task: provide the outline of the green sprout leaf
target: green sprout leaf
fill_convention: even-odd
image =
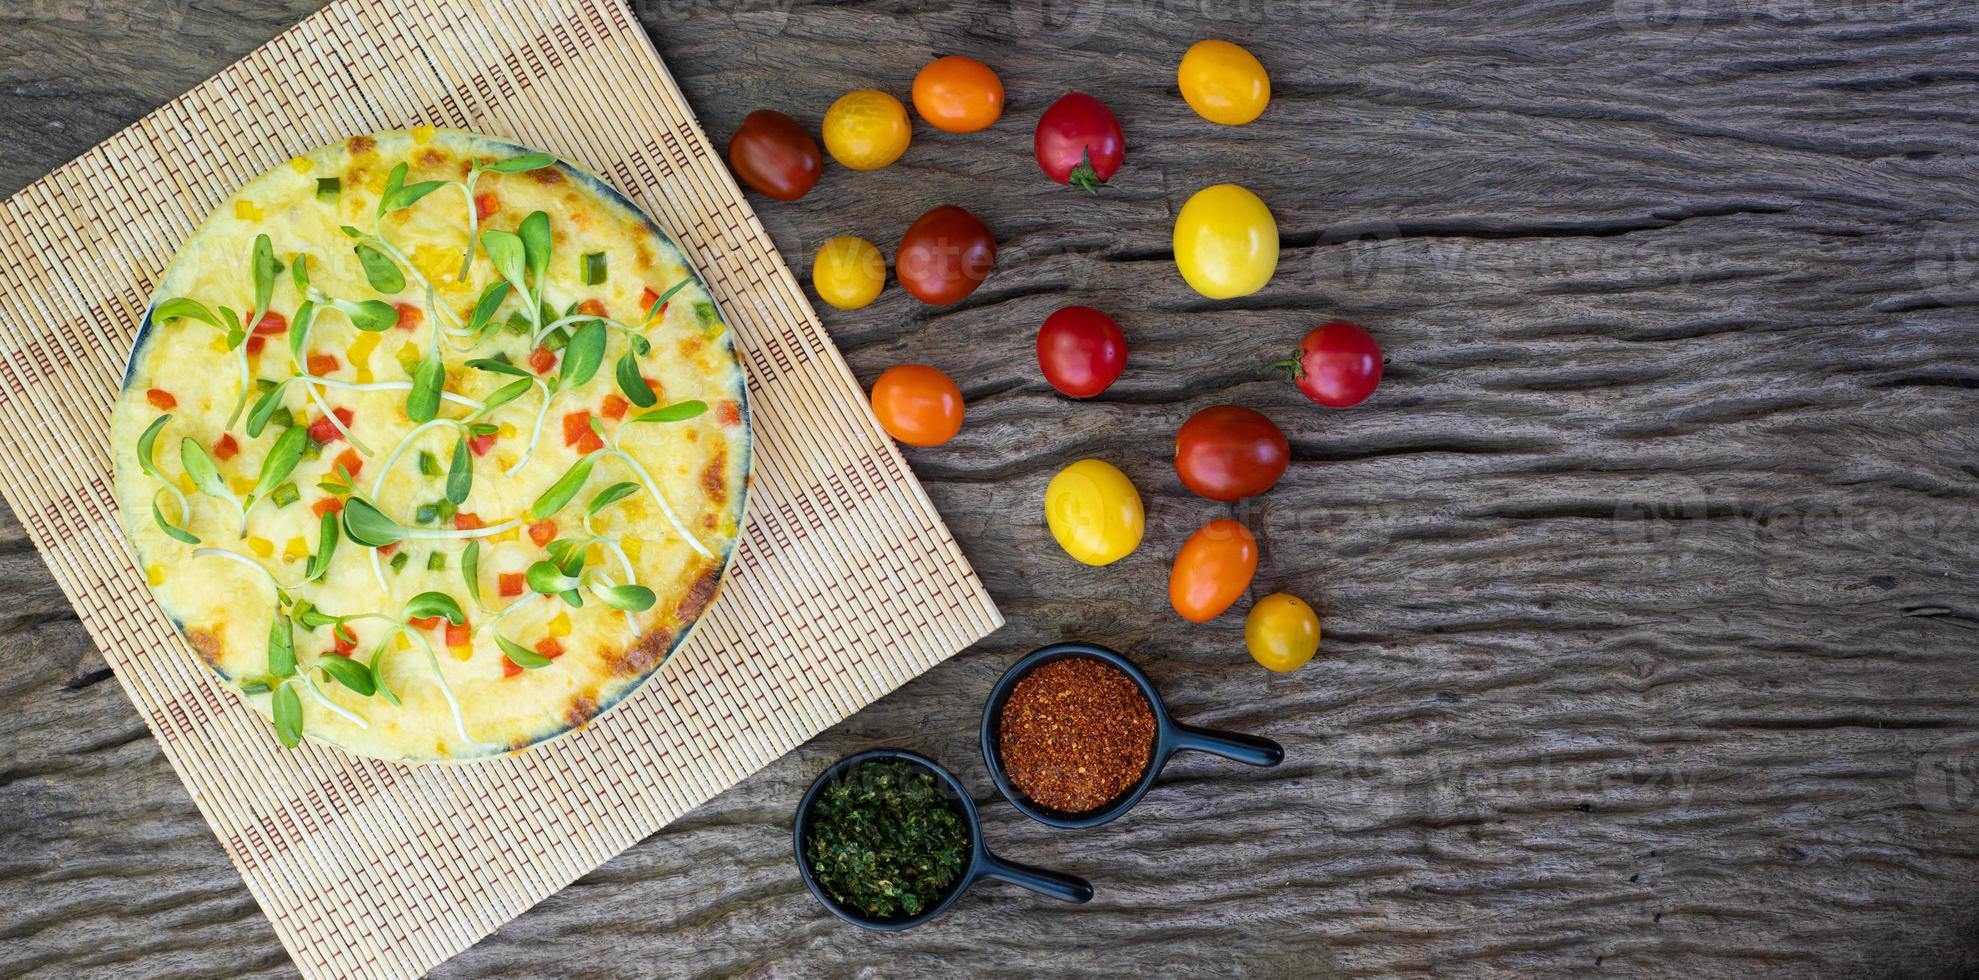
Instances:
[[[381,332],[396,326],[398,319],[398,311],[392,304],[379,300],[370,300],[355,302],[334,299],[329,301],[333,307],[345,313],[356,328],[368,332]]]
[[[562,359],[559,374],[559,386],[561,390],[569,390],[586,384],[596,373],[601,364],[606,344],[607,328],[601,320],[591,320],[580,325],[571,338]]]
[[[389,173],[386,187],[380,199],[377,215],[381,217],[387,213],[409,207],[425,196],[446,186],[446,181],[427,181],[407,186],[404,182],[409,172],[408,164],[401,162]]]
[[[478,569],[480,546],[478,539],[469,542],[462,555],[461,566],[462,573],[469,596],[476,606],[486,608],[481,596]]]
[[[156,437],[173,416],[168,413],[158,417],[144,430],[137,442],[138,463],[142,472],[157,479],[165,479],[156,468],[154,457],[154,448]]]
[[[268,669],[270,674],[276,677],[289,677],[295,673],[295,655],[293,639],[292,622],[289,616],[281,612],[278,606],[272,621],[268,646]]]
[[[483,407],[477,414],[484,416],[495,409],[512,401],[524,394],[532,387],[533,382],[526,377],[510,383],[495,391],[485,398]]]
[[[246,431],[250,438],[259,437],[274,414],[282,405],[282,397],[288,381],[284,381],[267,390],[254,403],[247,415]]]
[[[576,576],[565,575],[554,561],[542,560],[531,565],[526,573],[526,583],[532,591],[544,594],[554,594],[575,589],[581,582]]]
[[[617,385],[631,403],[639,408],[648,408],[657,403],[657,397],[642,375],[636,355],[632,351],[628,351],[617,360],[615,374]]]
[[[401,620],[421,619],[443,616],[452,624],[458,626],[466,622],[465,613],[453,597],[443,592],[429,591],[417,594],[407,601],[401,611]]]
[[[443,361],[438,356],[428,356],[421,359],[414,370],[412,388],[408,394],[406,408],[407,418],[416,423],[424,423],[436,417],[442,397],[445,369]]]
[[[555,164],[555,157],[546,153],[532,153],[493,162],[481,167],[481,169],[506,174],[516,174],[544,168]]]
[[[223,327],[221,321],[203,304],[188,298],[173,298],[160,303],[153,312],[153,320],[161,323],[180,318],[192,318],[216,327]]]
[[[475,358],[465,362],[466,366],[480,370],[503,374],[525,379],[533,377],[530,372],[516,365],[506,361],[489,358]]]
[[[473,469],[468,440],[462,437],[456,441],[447,475],[445,489],[446,498],[457,505],[465,502],[471,490],[473,473]]]
[[[353,542],[370,547],[381,547],[398,542],[405,536],[405,529],[368,501],[358,497],[351,497],[342,510],[344,532]]]
[[[292,358],[298,365],[304,362],[303,352],[306,342],[306,338],[315,318],[316,306],[313,301],[305,300],[298,308],[289,332],[289,345]]]
[[[299,745],[303,729],[303,716],[300,701],[293,687],[294,681],[289,681],[276,688],[271,698],[271,703],[274,725],[279,740],[285,747],[294,748]]]
[[[576,464],[531,505],[530,514],[533,519],[540,520],[555,514],[576,495],[590,476],[593,466],[593,459],[587,456]]]
[[[545,212],[539,210],[531,213],[519,224],[517,233],[524,247],[531,281],[540,288],[544,280],[550,260],[553,239],[549,218]]]
[[[506,658],[517,666],[530,670],[539,669],[552,663],[550,659],[509,639],[496,632],[495,636],[498,646]]]
[[[488,230],[481,233],[481,243],[496,272],[520,292],[527,296],[526,263],[526,249],[521,239],[514,233],[495,230]]]
[[[293,285],[298,292],[306,294],[310,284],[310,279],[308,270],[309,258],[308,253],[299,253],[292,258],[290,270]]]
[[[299,462],[307,442],[307,429],[301,426],[293,426],[283,431],[264,458],[256,484],[256,491],[278,485],[291,473]]]
[[[319,581],[328,571],[339,540],[339,525],[337,512],[327,511],[320,517],[318,548],[311,556],[306,566],[304,582]]]
[[[588,506],[588,513],[594,516],[610,504],[635,493],[640,489],[639,484],[632,482],[622,482],[613,485],[602,491],[594,497]]]
[[[699,400],[690,400],[672,404],[660,409],[643,413],[632,418],[633,422],[655,422],[662,423],[683,421],[697,417],[708,410],[708,404]]]
[[[359,244],[354,249],[368,283],[378,292],[384,294],[395,294],[405,290],[406,280],[396,263],[382,252],[368,244]]]
[[[280,270],[280,265],[275,258],[271,241],[267,234],[257,235],[253,248],[252,262],[255,302],[253,313],[257,323],[260,315],[269,311],[275,279]]]
[[[650,320],[658,314],[661,308],[665,306],[675,294],[693,282],[693,278],[689,277],[679,281],[659,295],[649,307],[644,319]]]
[[[168,522],[154,499],[152,506],[152,512],[156,523],[169,537],[187,544],[196,545],[201,544],[201,539],[187,531]]]
[[[369,663],[369,668],[373,683],[379,695],[391,705],[398,706],[402,703],[398,696],[385,682],[383,678],[381,665],[386,645],[392,637],[388,636],[375,650]]]
[[[232,495],[218,471],[216,465],[203,447],[191,437],[183,437],[181,443],[181,461],[187,473],[202,492],[215,497],[231,499]]]
[[[376,693],[376,684],[372,672],[368,667],[342,655],[331,654],[318,659],[315,664],[338,683],[361,696],[368,697]]]
[[[652,607],[656,600],[655,594],[649,589],[636,585],[619,585],[599,588],[593,590],[607,605],[617,609],[636,612],[646,610]]]
[[[482,293],[465,328],[480,333],[493,325],[493,316],[510,293],[513,287],[506,280],[490,284]]]

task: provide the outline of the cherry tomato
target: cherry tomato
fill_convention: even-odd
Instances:
[[[1209,522],[1192,535],[1183,545],[1172,566],[1169,589],[1172,607],[1187,620],[1200,623],[1214,618],[1230,607],[1249,587],[1256,570],[1257,550],[1255,538],[1241,523],[1227,518]]]
[[[885,262],[876,247],[866,240],[853,236],[838,236],[827,241],[814,258],[812,273],[814,287],[821,298],[834,307],[844,310],[858,309],[872,302],[882,290],[885,278]]]
[[[847,93],[830,106],[823,120],[823,135],[826,148],[837,163],[855,170],[876,170],[891,164],[905,152],[911,139],[911,127],[904,106],[896,97],[881,91],[867,89]]]
[[[1124,139],[1117,119],[1101,102],[1085,93],[1073,92],[1061,98],[1046,110],[1040,119],[1034,137],[1034,151],[1041,168],[1054,182],[1080,187],[1094,193],[1117,172],[1124,156]]]
[[[887,369],[875,382],[871,395],[873,409],[883,428],[898,441],[915,446],[935,446],[947,442],[960,430],[964,412],[963,397],[954,382],[943,372],[927,365],[909,364]]]
[[[818,180],[821,170],[821,156],[817,142],[790,116],[771,110],[758,110],[748,115],[729,143],[728,154],[732,168],[748,186],[776,200],[795,201],[806,195]]]
[[[1383,372],[1383,357],[1379,345],[1365,329],[1343,320],[1323,324],[1306,335],[1292,358],[1274,365],[1290,368],[1299,388],[1311,400],[1326,407],[1347,408],[1366,400],[1378,386]]]
[[[1242,125],[1256,119],[1265,109],[1270,97],[1270,81],[1264,66],[1247,49],[1227,41],[1210,39],[1197,42],[1184,55],[1178,68],[1178,87],[1191,108],[1206,120],[1223,125]]]
[[[1185,422],[1176,436],[1175,467],[1183,483],[1193,492],[1210,500],[1233,501],[1265,492],[1279,480],[1289,464],[1289,444],[1281,430],[1264,415],[1241,406],[1221,405],[1202,409]]]
[[[929,63],[917,74],[912,87],[912,99],[916,110],[926,121],[940,130],[959,133],[973,132],[986,128],[1000,117],[1004,100],[1004,89],[996,73],[978,60],[962,56],[947,56]]]
[[[896,251],[895,272],[903,288],[925,303],[939,305],[957,302],[972,293],[989,274],[996,257],[996,239],[979,219],[960,207],[949,205],[932,209],[914,222],[903,236]]]
[[[1279,254],[1279,238],[1275,221],[1268,208],[1255,194],[1235,184],[1220,184],[1203,189],[1190,198],[1176,216],[1172,241],[1177,268],[1192,288],[1210,299],[1226,299],[1252,294],[1268,283],[1274,273]]]
[[[1064,468],[1048,484],[1045,496],[1046,520],[1055,539],[1070,557],[1088,565],[1105,566],[1135,551],[1142,539],[1145,526],[1145,514],[1141,498],[1130,479],[1116,467],[1099,459],[1083,459]]]
[[[1256,662],[1272,671],[1291,671],[1309,661],[1318,650],[1321,634],[1319,617],[1309,605],[1289,593],[1275,593],[1256,602],[1247,615],[1245,625],[1246,646]]]
[[[1123,332],[1114,320],[1099,310],[1084,306],[1071,306],[1056,311],[1045,320],[1038,333],[1036,344],[1039,364],[1049,383],[1060,392],[1075,398],[1088,398],[1103,392],[1123,371],[1127,355],[1127,347]]]

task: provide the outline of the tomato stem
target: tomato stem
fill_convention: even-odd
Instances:
[[[1304,376],[1302,361],[1299,357],[1295,356],[1290,358],[1272,362],[1267,365],[1267,369],[1285,369],[1289,371],[1291,378],[1295,380]]]
[[[1099,187],[1102,182],[1091,163],[1090,146],[1083,151],[1081,163],[1069,172],[1067,181],[1069,185],[1078,187],[1096,195]]]

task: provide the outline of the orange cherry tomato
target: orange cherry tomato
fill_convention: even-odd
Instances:
[[[974,132],[988,127],[1000,117],[1004,100],[1004,90],[998,75],[981,62],[964,56],[947,56],[929,63],[917,74],[912,87],[912,98],[916,111],[929,123],[940,130],[959,133]]]
[[[1257,567],[1256,539],[1242,524],[1232,519],[1219,519],[1204,525],[1184,543],[1172,567],[1169,587],[1171,604],[1180,615],[1192,622],[1207,622],[1228,609],[1249,587]]]
[[[873,409],[883,428],[899,442],[926,447],[943,444],[956,435],[962,424],[964,404],[960,390],[946,374],[928,365],[908,364],[890,368],[875,381],[871,395]]]

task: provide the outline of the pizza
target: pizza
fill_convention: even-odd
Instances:
[[[485,136],[424,128],[354,137],[293,158],[245,185],[198,226],[163,276],[135,342],[110,429],[115,494],[124,531],[152,592],[200,659],[267,719],[284,746],[307,738],[365,756],[404,762],[461,761],[515,752],[591,721],[649,679],[713,602],[742,525],[752,457],[743,372],[716,303],[669,236],[593,174],[551,156]]]

